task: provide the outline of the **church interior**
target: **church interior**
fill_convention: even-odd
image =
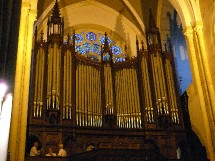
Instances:
[[[9,140],[6,148],[7,160],[14,161],[78,160],[82,161],[93,160],[99,160],[164,161],[173,160],[190,161],[215,161],[215,99],[214,86],[215,74],[214,70],[215,60],[215,0],[201,0],[110,0],[3,0],[0,4],[1,8],[0,17],[0,81],[6,81],[13,96]],[[67,152],[67,157],[47,157],[46,154],[50,148],[57,154],[60,143]],[[38,142],[38,156],[32,156],[30,152],[34,142]],[[3,117],[0,109],[0,122]],[[89,149],[93,144],[93,148]]]

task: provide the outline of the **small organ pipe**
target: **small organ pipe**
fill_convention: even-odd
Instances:
[[[66,86],[66,75],[67,77],[66,72],[67,74],[66,69],[67,71],[66,67],[67,69],[66,64],[66,58],[67,60],[66,56],[67,52],[64,56],[64,67],[63,65],[64,69],[64,77],[63,81],[64,79],[63,88],[63,119],[65,119],[65,113],[66,99],[66,89],[67,91]]]
[[[129,109],[129,102],[128,104],[129,93],[127,85],[127,79],[128,79],[126,71],[129,69],[126,68],[124,69],[123,70],[123,77],[124,81],[123,88],[125,92],[125,96],[124,101],[126,102],[124,102],[126,109],[126,128],[129,128],[130,121],[129,112],[130,112]]]
[[[77,67],[76,72],[76,124],[79,125],[80,125],[79,122],[79,107],[80,109],[79,104],[79,92],[80,94],[79,89],[80,91],[79,85],[80,87],[79,82],[79,66],[77,62],[77,66],[76,69]]]
[[[88,102],[87,97],[87,93],[86,95],[87,91],[87,78],[86,80],[87,73],[87,69],[85,68],[87,68],[85,64],[83,64],[83,72],[82,73],[83,77],[84,91],[82,96],[84,101],[84,112],[83,110],[84,116],[84,126],[87,126],[87,109],[88,103],[87,100]]]
[[[57,55],[56,52],[56,45],[57,45],[55,42],[53,49],[54,47],[53,54],[53,63],[52,61],[53,67],[53,75],[52,80],[53,84],[52,85],[52,89],[51,89],[53,93],[52,92],[53,98],[55,96],[56,92],[56,80],[57,82],[56,73],[56,68],[57,70],[56,62],[56,58],[57,60],[56,55]]]
[[[56,95],[55,96],[57,101],[56,102],[56,106],[58,110],[59,108],[59,95],[60,89],[59,84],[60,80],[60,76],[59,73],[60,75],[59,69],[60,71],[60,65],[59,60],[60,62],[60,55],[59,48],[60,47],[56,46]]]
[[[123,88],[124,88],[126,92],[125,91],[126,95],[126,99],[127,111],[127,128],[129,128],[131,124],[131,118],[129,116],[131,112],[130,109],[131,108],[129,100],[129,94],[130,96],[129,92],[128,79],[128,74],[127,74],[129,70],[129,69],[126,68],[124,71],[124,75],[123,75],[125,80]]]
[[[81,98],[82,98],[80,102],[81,104],[81,125],[84,126],[84,121],[85,121],[84,117],[85,119],[84,115],[85,107],[84,94],[85,90],[84,77],[84,73],[83,75],[84,71],[84,66],[82,63],[80,67],[81,67],[80,75],[81,77],[81,84],[80,88],[82,89],[81,92]]]
[[[95,107],[95,94],[94,96],[95,89],[94,85],[96,81],[96,78],[94,77],[94,73],[98,71],[92,67],[91,68],[91,78],[93,78],[93,81],[91,83],[91,99],[92,99],[91,103],[92,117],[92,121],[91,119],[92,125],[93,126],[97,125],[95,123],[95,112],[96,114]]]
[[[128,84],[129,86],[128,85],[129,89],[130,92],[131,90],[129,99],[130,101],[130,108],[131,112],[130,110],[131,117],[130,115],[131,119],[131,124],[132,126],[130,127],[134,127],[134,119],[131,118],[133,118],[135,113],[134,114],[135,108],[135,102],[134,97],[135,97],[134,93],[133,88],[134,81],[132,75],[132,70],[134,69],[129,69],[128,72],[128,79],[129,77],[128,81],[129,80]]]
[[[41,77],[41,79],[40,88],[41,86],[40,91],[40,101],[41,105],[40,110],[40,116],[39,117],[43,116],[42,115],[43,100],[43,89],[44,75],[44,71],[45,59],[45,55],[44,50],[42,50],[42,54],[41,57],[42,61],[41,68],[41,73],[40,71],[41,75],[40,73]]]
[[[130,76],[134,79],[132,79],[133,84],[132,82],[133,100],[134,103],[133,108],[133,120],[134,120],[133,124],[134,128],[136,128],[139,126],[137,125],[138,123],[139,118],[138,120],[139,116],[140,117],[138,113],[140,111],[139,108],[139,104],[138,102],[139,98],[139,94],[137,93],[138,91],[137,85],[138,85],[137,77],[136,73],[136,69],[132,69],[131,72]]]
[[[116,79],[115,77],[116,83],[115,81],[116,85],[116,102],[117,116],[118,124],[117,124],[120,128],[120,119],[121,121],[120,115],[120,111],[118,107],[119,107],[119,103],[118,90],[118,72],[116,72],[115,75]]]
[[[88,80],[87,78],[88,85],[88,89],[89,87],[88,92],[88,99],[89,103],[88,108],[88,126],[92,126],[92,121],[91,123],[92,117],[92,101],[91,94],[92,88],[91,84],[93,80],[93,77],[91,75],[91,68],[93,67],[89,66],[88,67]]]
[[[69,98],[70,112],[70,119],[72,119],[72,108],[75,108],[73,107],[72,106],[72,102],[73,98],[72,95],[72,91],[73,87],[72,89],[73,79],[72,81],[73,73],[73,59],[71,51],[70,52],[70,74],[69,78],[71,83],[70,82],[70,86],[69,91],[70,89]]]
[[[66,76],[66,117],[68,120],[68,115],[69,109],[68,111],[69,99],[69,93],[70,87],[69,89],[70,85],[69,74],[70,68],[69,64],[70,58],[69,57],[69,53],[67,50],[66,57],[66,74],[65,72]]]
[[[134,80],[133,89],[133,90],[135,94],[134,93],[135,99],[134,97],[135,101],[135,111],[134,109],[135,116],[136,120],[135,118],[136,128],[138,125],[137,118],[140,118],[140,114],[139,116],[140,110],[140,105],[138,88],[138,84],[137,75],[135,70],[132,71],[132,76]]]
[[[37,114],[37,104],[38,90],[38,83],[35,83],[35,87],[34,102],[34,117],[38,117]],[[38,80],[39,74],[39,64],[38,66],[39,62],[39,50],[36,58],[37,62],[36,60],[36,72],[35,72],[36,74],[35,78],[35,82],[39,81]]]
[[[159,97],[158,93],[159,95],[158,91],[159,93],[158,87],[158,83],[156,78],[156,74],[157,74],[155,70],[156,70],[157,66],[156,68],[154,61],[156,60],[154,60],[155,58],[154,57],[156,56],[152,55],[151,54],[151,59],[152,59],[151,63],[152,65],[152,69],[153,79],[155,83],[154,84],[155,92],[156,102]]]
[[[125,85],[124,80],[125,82],[124,77],[124,69],[122,69],[120,74],[122,79],[121,90],[122,88],[121,92],[122,92],[121,96],[122,94],[122,106],[121,107],[123,111],[124,117],[124,122],[123,123],[125,128],[127,128],[126,123],[127,123],[126,120],[127,106],[125,105],[126,99],[125,101],[126,93],[125,95],[126,92],[124,88],[124,83]],[[124,107],[124,111],[123,108],[122,107]]]
[[[89,97],[90,91],[90,87],[89,82],[93,80],[90,78],[89,67],[91,66],[86,65],[86,95],[87,101],[86,99],[87,103],[86,110],[87,108],[86,113],[86,118],[87,126],[91,125],[90,124],[90,118],[89,120],[90,117],[90,113],[91,115],[90,110],[90,97],[89,99],[90,95]]]
[[[68,64],[68,52],[67,50],[65,57],[66,57],[65,62],[66,69],[65,70],[65,82],[66,86],[65,89],[66,87],[65,92],[65,108],[64,106],[65,113],[64,114],[66,119],[68,119],[68,82],[69,84],[68,75],[69,77],[68,72],[69,69]]]
[[[99,79],[100,81],[100,73],[98,72],[96,72],[98,85],[97,88],[98,86],[98,94],[100,95],[98,95],[100,98],[100,99],[98,99],[97,111],[99,111],[97,113],[99,114],[98,118],[99,122],[98,120],[99,123],[99,126],[102,126],[102,111],[101,106],[102,106],[101,102],[101,87]]]

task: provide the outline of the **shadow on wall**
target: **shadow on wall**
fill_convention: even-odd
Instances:
[[[198,157],[200,161],[206,161],[207,159],[206,151],[205,148],[200,141],[200,140],[194,131],[192,130],[190,118],[188,107],[188,102],[189,96],[188,98],[187,92],[185,92],[181,95],[180,99],[182,112],[184,123],[184,124],[186,131],[187,139],[187,143],[183,142],[181,142],[177,145],[180,147],[181,151],[182,157],[185,156],[196,156],[197,159]]]

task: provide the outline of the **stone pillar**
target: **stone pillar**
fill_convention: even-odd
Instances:
[[[214,122],[215,112],[215,101],[213,101],[215,98],[214,88],[213,83],[209,66],[208,60],[208,56],[206,52],[205,45],[205,43],[203,33],[203,27],[202,23],[197,23],[195,26],[194,30],[195,30],[197,36],[199,49],[200,49],[200,54],[202,61],[203,68],[205,75],[206,81],[207,91],[209,94],[209,98],[212,110],[213,111],[211,111],[213,115],[212,118]]]
[[[200,74],[201,73],[200,70],[197,59],[195,47],[196,45],[194,39],[194,31],[192,27],[193,26],[187,26],[184,33],[186,42],[187,42],[187,46],[190,62],[191,67],[192,71],[193,81],[195,86],[196,86],[198,93],[201,111],[202,113],[202,118],[205,130],[205,134],[206,136],[205,141],[208,156],[210,160],[215,160],[214,150],[212,142],[212,138],[209,121],[209,117],[206,110],[207,105],[206,103],[207,101],[204,96],[202,82]]]
[[[32,47],[33,31],[33,25],[36,18],[37,10],[30,10],[30,3],[26,2],[22,2],[21,14],[19,34],[17,55],[16,70],[15,80],[14,95],[12,111],[11,125],[10,138],[9,147],[10,157],[10,161],[24,161],[25,152],[26,136],[27,121],[28,109],[28,97],[29,93],[30,75],[30,71],[31,57],[32,53],[31,51]]]

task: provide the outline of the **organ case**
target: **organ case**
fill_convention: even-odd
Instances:
[[[36,138],[41,142],[43,148],[52,145],[56,147],[58,143],[64,143],[69,154],[82,153],[90,142],[94,142],[97,146],[103,148],[98,145],[116,145],[120,143],[128,145],[141,145],[136,147],[145,147],[144,140],[149,140],[160,149],[161,154],[171,158],[176,157],[176,149],[178,143],[185,140],[185,135],[178,97],[173,55],[170,44],[162,51],[159,35],[159,29],[155,26],[151,25],[146,33],[147,51],[144,47],[143,43],[136,41],[137,51],[136,57],[127,58],[123,61],[116,62],[113,57],[113,53],[107,41],[107,36],[106,32],[104,43],[101,47],[101,53],[96,60],[81,54],[76,51],[76,34],[70,35],[65,43],[63,40],[63,29],[64,23],[59,14],[54,14],[55,12],[59,12],[55,6],[52,17],[48,19],[48,26],[47,41],[43,40],[43,33],[38,41],[35,37],[34,57],[31,92],[33,97],[30,100],[30,111],[27,137],[29,142]],[[108,55],[108,59],[104,59],[104,55]]]

